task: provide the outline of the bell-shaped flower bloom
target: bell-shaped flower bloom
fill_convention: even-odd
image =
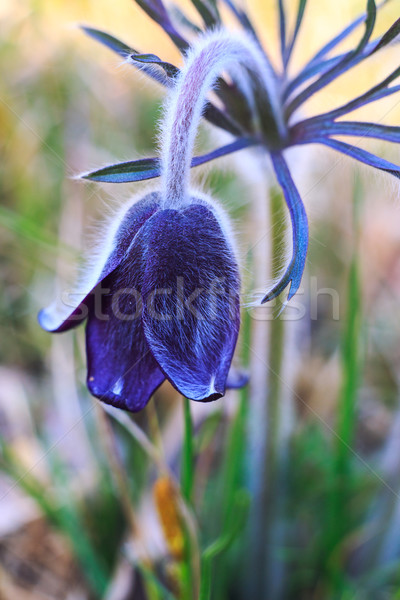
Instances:
[[[185,65],[182,71],[152,54],[141,54],[109,34],[96,29],[84,28],[86,33],[119,54],[130,64],[168,88],[181,83],[188,64],[196,64],[191,82],[193,89],[197,80],[209,80],[220,57],[225,64],[218,74],[229,72],[229,79],[221,77],[214,91],[214,96],[203,109],[202,115],[210,123],[234,136],[228,144],[204,155],[194,157],[191,163],[193,167],[253,145],[268,154],[286,202],[292,225],[292,244],[291,257],[279,280],[264,296],[263,303],[273,299],[286,290],[288,301],[296,293],[300,285],[306,261],[309,237],[307,214],[286,160],[285,151],[292,146],[319,144],[350,157],[363,164],[400,178],[400,166],[359,147],[354,139],[372,138],[398,144],[400,140],[400,127],[342,118],[365,106],[400,92],[400,66],[396,67],[383,79],[358,96],[350,99],[342,105],[316,115],[305,116],[306,103],[340,77],[399,41],[400,31],[400,17],[384,33],[374,34],[378,14],[390,1],[364,0],[365,11],[342,30],[327,39],[321,48],[298,70],[291,68],[292,59],[301,40],[299,35],[309,7],[307,0],[289,3],[275,0],[276,12],[279,17],[278,30],[281,60],[278,66],[270,60],[270,48],[265,48],[249,15],[235,0],[217,0],[211,3],[193,2],[203,21],[202,34],[188,40],[189,29],[174,27],[174,20],[163,0],[136,0],[137,4],[163,29],[184,56]],[[155,158],[148,158],[111,165],[85,175],[86,179],[118,183],[149,179],[161,175]],[[221,7],[230,11],[240,27],[235,32],[224,28]],[[340,50],[341,44],[347,42],[353,33],[355,45]],[[298,13],[287,19],[287,6]],[[349,144],[343,137],[353,138]],[[187,14],[184,21],[190,23]]]
[[[204,199],[192,199],[191,203],[179,209],[160,208],[160,194],[152,193],[130,207],[121,220],[96,281],[77,303],[62,314],[52,306],[39,314],[40,325],[48,331],[61,332],[76,326],[86,319],[86,342],[88,367],[87,384],[91,393],[106,402],[131,411],[142,410],[158,386],[167,378],[177,390],[190,399],[205,401],[216,399],[224,395],[229,370],[238,335],[240,314],[239,305],[240,280],[235,255],[219,210]],[[240,377],[235,384],[243,384]]]
[[[400,127],[341,119],[357,109],[400,91],[400,85],[392,85],[400,76],[399,67],[361,95],[330,111],[305,118],[298,112],[307,101],[339,77],[396,41],[400,33],[400,18],[379,37],[373,37],[377,11],[387,3],[366,0],[366,12],[331,39],[294,76],[289,69],[308,1],[299,0],[294,28],[289,31],[284,2],[277,0],[282,69],[273,65],[246,13],[237,7],[234,0],[224,0],[243,31],[224,29],[218,6],[222,3],[194,3],[204,22],[204,34],[189,43],[177,28],[162,0],[135,0],[164,30],[184,55],[184,65],[180,69],[152,54],[141,54],[107,33],[89,28],[85,31],[169,89],[160,131],[161,156],[111,165],[84,175],[89,180],[119,183],[161,177],[160,191],[149,195],[129,209],[119,223],[110,250],[105,253],[98,276],[77,304],[63,317],[51,308],[41,313],[39,322],[50,331],[63,331],[87,318],[88,387],[94,395],[121,407],[137,410],[144,406],[155,389],[167,377],[180,392],[195,400],[210,400],[223,395],[239,328],[239,275],[230,237],[224,219],[213,203],[194,194],[190,187],[190,168],[253,145],[269,156],[288,208],[292,226],[291,257],[277,283],[267,292],[262,301],[272,300],[285,291],[289,301],[299,288],[305,266],[309,237],[306,211],[285,158],[285,151],[290,147],[311,144],[321,144],[384,172],[400,177],[400,167],[337,137],[369,137],[396,143],[400,142]],[[228,144],[204,155],[193,157],[196,133],[202,117],[233,136]],[[362,32],[355,47],[338,53],[337,47],[361,26]],[[206,95],[214,88],[214,99]]]

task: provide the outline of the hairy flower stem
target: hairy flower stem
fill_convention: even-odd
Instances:
[[[195,138],[208,93],[221,73],[233,66],[236,74],[238,70],[238,65],[252,76],[256,75],[258,83],[270,104],[278,130],[283,134],[285,128],[278,101],[278,95],[275,88],[275,80],[265,57],[255,43],[247,36],[221,30],[216,30],[196,43],[188,56],[184,67],[171,94],[161,129],[163,133],[161,158],[163,182],[163,202],[165,207],[172,208],[181,206],[189,202],[189,184],[190,166]],[[250,105],[254,104],[252,98],[248,98]],[[250,77],[250,83],[256,80]]]
[[[258,483],[254,500],[255,511],[252,516],[251,531],[252,536],[251,545],[253,550],[251,579],[250,583],[251,597],[272,599],[279,597],[279,590],[282,580],[280,566],[276,558],[277,554],[276,542],[279,536],[278,517],[282,486],[280,468],[282,460],[281,443],[281,422],[282,371],[285,337],[285,321],[276,316],[269,324],[268,343],[268,359],[265,348],[262,356],[264,367],[268,371],[267,382],[267,398],[264,397],[265,409],[264,426],[258,437],[261,446],[261,439],[266,440],[258,450],[262,453],[258,462]],[[282,249],[281,245],[282,227],[285,222],[284,202],[280,193],[272,188],[270,196],[271,263],[273,267],[273,276],[277,275],[282,266]]]
[[[259,544],[260,520],[263,514],[264,504],[260,474],[263,470],[265,451],[265,427],[267,410],[265,394],[268,373],[266,352],[268,341],[268,322],[263,317],[265,313],[265,306],[251,312],[251,340],[249,370],[250,375],[249,392],[248,433],[247,437],[248,445],[246,467],[246,478],[252,499],[251,509],[247,535],[247,545],[249,551],[244,572],[243,589],[242,593],[244,597],[257,598],[256,591],[259,587],[257,579],[261,568],[258,564],[260,554],[263,550]],[[265,232],[270,230],[267,204],[264,197],[259,193],[260,185],[253,188],[254,200],[252,204],[251,225],[251,232],[254,243],[250,248],[253,270],[253,286],[255,289],[264,287],[270,263],[270,246],[268,237]],[[265,170],[266,164],[262,164],[261,169]]]
[[[265,592],[271,600],[280,597],[281,573],[281,565],[278,564],[276,543],[279,537],[279,506],[282,500],[281,494],[282,490],[281,481],[281,428],[282,371],[285,341],[285,321],[279,316],[270,322],[269,343],[269,369],[267,391],[267,423],[265,465],[262,485],[265,496],[265,505],[264,509],[265,521],[263,530],[265,537],[261,536],[265,553],[264,562],[264,568],[260,570],[263,575]],[[284,205],[282,197],[276,190],[272,190],[270,204],[272,231],[271,247],[272,264],[279,271],[282,255],[281,238],[284,219]]]
[[[181,493],[189,508],[191,506],[193,489],[194,475],[194,459],[193,436],[193,425],[190,407],[190,402],[187,398],[183,398],[183,404],[184,432],[181,463]],[[184,561],[182,566],[183,600],[191,600],[191,596],[193,592],[192,563],[192,553],[190,533],[184,525]]]

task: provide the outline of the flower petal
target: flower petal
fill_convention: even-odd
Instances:
[[[159,203],[159,196],[155,193],[147,195],[128,209],[120,223],[111,241],[110,247],[106,248],[105,257],[99,264],[98,275],[94,273],[82,292],[69,294],[67,298],[44,309],[38,315],[39,323],[43,329],[52,332],[62,332],[77,326],[87,318],[89,310],[94,300],[92,293],[98,284],[114,270],[121,262],[135,235],[146,220],[157,210]]]
[[[171,383],[184,395],[193,400],[208,401],[221,397],[225,393],[226,381],[238,334],[240,317],[239,298],[240,281],[235,258],[218,221],[207,205],[193,204],[180,211],[172,210],[159,211],[145,225],[148,235],[143,290],[143,322],[145,335],[154,356]]]
[[[137,237],[130,247],[123,260],[115,270],[104,279],[101,285],[102,291],[101,300],[89,313],[86,331],[86,345],[88,369],[87,384],[91,393],[102,401],[133,412],[140,410],[146,405],[154,391],[166,379],[151,352],[144,335],[141,321],[142,311],[141,290],[143,275],[143,253],[140,243],[136,243]]]

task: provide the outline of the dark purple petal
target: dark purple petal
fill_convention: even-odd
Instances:
[[[109,250],[108,255],[104,257],[104,264],[100,266],[99,276],[82,292],[73,294],[68,300],[68,304],[64,303],[54,304],[41,311],[37,317],[42,328],[50,332],[62,332],[75,327],[85,320],[94,301],[93,292],[98,284],[111,273],[120,264],[134,237],[145,221],[157,210],[159,203],[159,196],[155,193],[151,193],[136,203],[127,211],[122,220],[115,235],[113,243]]]
[[[146,224],[140,233],[146,234],[146,263],[143,288],[143,315],[144,333],[154,356],[171,383],[184,395],[192,400],[207,401],[221,397],[225,392],[227,377],[237,339],[240,319],[239,300],[240,281],[235,258],[216,217],[206,205],[193,204],[184,209],[159,211]]]
[[[124,258],[117,268],[103,280],[99,286],[97,306],[92,308],[89,314],[86,330],[86,345],[88,370],[87,383],[90,392],[99,399],[120,408],[135,412],[144,408],[156,388],[163,382],[165,378],[151,352],[144,335],[141,321],[142,313],[141,291],[144,265],[143,249],[137,241],[140,236],[136,236]]]
[[[304,269],[308,246],[308,224],[307,217],[304,206],[298,191],[293,181],[285,160],[281,154],[270,154],[278,181],[282,188],[289,211],[292,225],[292,241],[293,239],[292,257],[289,264],[280,280],[267,295],[263,298],[262,303],[269,301],[280,295],[286,287],[290,284],[288,295],[288,301],[294,296],[300,285]]]

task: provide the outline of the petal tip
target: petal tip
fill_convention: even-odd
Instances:
[[[41,328],[47,332],[54,333],[58,331],[62,325],[57,318],[57,309],[54,305],[50,305],[49,307],[41,309],[37,315],[37,320]]]
[[[209,383],[197,383],[192,381],[188,382],[185,378],[180,380],[179,374],[175,373],[175,377],[169,377],[169,380],[178,392],[189,399],[196,402],[205,402],[203,403],[214,401],[224,396],[226,391],[226,382],[225,384],[226,376],[223,379],[219,374],[211,376]]]
[[[92,395],[100,401],[113,406],[116,408],[128,411],[134,413],[141,411],[147,404],[151,398],[152,393],[146,396],[141,396],[139,401],[134,402],[123,394],[123,382],[119,380],[116,382],[112,389],[104,391],[98,386],[95,377],[91,375],[88,375],[87,380],[87,387],[91,395]]]

